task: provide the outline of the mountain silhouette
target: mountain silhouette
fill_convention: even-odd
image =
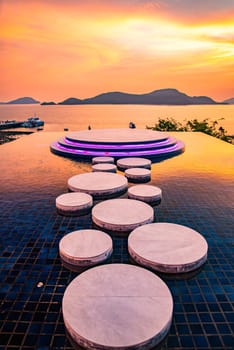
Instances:
[[[234,104],[234,98],[231,98],[224,100],[223,103],[232,104]]]
[[[59,104],[73,105],[76,104],[82,104],[82,100],[76,98],[70,97],[72,98],[69,98],[62,102],[57,103]]]
[[[56,103],[52,101],[48,101],[50,102],[45,102],[39,103],[42,105],[56,105]]]
[[[23,97],[7,102],[5,103],[7,104],[36,104],[40,103],[40,102],[30,97]]]
[[[58,103],[62,105],[77,104],[138,104],[161,105],[179,105],[202,104],[218,104],[214,100],[209,97],[205,96],[189,96],[184,93],[177,91],[179,90],[168,88],[170,89],[162,89],[153,91],[149,93],[141,94],[134,94],[119,92],[109,92],[100,94],[94,97],[88,98],[83,100],[74,98],[70,98]]]
[[[142,94],[135,94],[120,92],[116,91],[103,93],[96,96],[84,99],[81,99],[73,97],[68,98],[63,101],[56,103],[59,105],[104,104],[125,104],[160,105],[188,105],[211,104],[234,104],[234,98],[228,99],[222,102],[215,102],[212,98],[205,96],[190,96],[175,89],[171,88],[156,90],[151,92]],[[23,97],[7,102],[0,102],[0,104],[36,104],[40,103],[40,102],[31,97]],[[42,102],[41,105],[55,105],[55,102],[51,101],[52,102]]]

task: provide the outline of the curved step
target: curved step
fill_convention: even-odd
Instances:
[[[141,151],[117,152],[109,151],[89,151],[82,149],[71,149],[61,145],[57,142],[51,143],[51,151],[56,154],[59,154],[65,156],[70,156],[76,158],[85,158],[90,159],[97,156],[111,156],[116,158],[116,159],[124,157],[136,157],[143,156],[149,159],[160,158],[170,155],[175,155],[183,152],[185,147],[181,141],[178,141],[175,145],[160,149],[152,149]]]
[[[124,151],[131,151],[152,149],[152,148],[156,149],[167,148],[168,146],[172,146],[176,144],[177,140],[173,137],[168,137],[166,140],[158,142],[142,143],[115,144],[97,143],[96,144],[92,143],[83,143],[75,141],[71,141],[65,137],[58,140],[58,142],[61,146],[73,149],[80,149],[92,151],[93,150],[97,151],[101,151],[104,150],[109,152],[118,150],[119,152]]]
[[[184,143],[167,134],[149,130],[138,130],[138,132],[132,133],[132,131],[127,129],[99,129],[92,131],[74,132],[69,135],[54,142],[50,146],[53,153],[67,157],[78,159],[86,160],[90,161],[94,157],[104,157],[108,156],[117,159],[127,157],[144,157],[151,160],[164,159],[181,153],[184,151],[185,147]]]

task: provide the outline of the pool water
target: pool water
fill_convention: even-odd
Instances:
[[[0,236],[1,257],[0,272],[1,283],[0,294],[1,303],[0,308],[0,349],[35,350],[71,350],[72,347],[66,336],[61,310],[62,297],[67,286],[77,274],[64,268],[61,264],[58,252],[59,241],[66,234],[75,230],[92,228],[91,216],[73,217],[60,216],[55,209],[55,198],[59,195],[67,192],[67,179],[74,175],[91,171],[91,164],[76,161],[52,154],[49,148],[50,143],[65,134],[57,132],[43,132],[25,136],[0,147],[1,171],[0,211],[1,215]],[[169,222],[188,226],[202,234],[209,244],[208,260],[199,273],[187,279],[180,279],[163,277],[171,291],[174,301],[174,314],[173,323],[164,347],[166,349],[213,349],[233,349],[234,317],[234,261],[233,257],[234,243],[233,223],[234,213],[233,201],[234,195],[234,149],[232,145],[200,133],[170,133],[185,143],[186,149],[183,154],[152,165],[151,184],[162,188],[162,203],[155,208],[155,222]],[[111,258],[111,263],[131,263],[127,250],[127,237],[112,236],[114,252]]]

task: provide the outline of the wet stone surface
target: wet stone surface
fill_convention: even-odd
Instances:
[[[149,169],[141,168],[129,168],[131,169],[126,169],[124,173],[125,173],[125,175],[130,182],[135,182],[137,183],[146,182],[150,181],[151,177],[151,172]]]
[[[101,231],[95,230],[80,230],[69,233],[62,238],[59,243],[59,252],[61,260],[67,264],[72,267],[88,267],[93,266],[99,263],[103,262],[109,258],[112,253],[113,249],[112,239],[105,233]]]
[[[92,211],[92,219],[94,223],[98,226],[111,231],[122,232],[129,232],[135,228],[141,225],[146,224],[153,222],[154,216],[154,211],[149,205],[137,200],[124,199],[122,198],[120,199],[113,199],[105,201],[100,203],[95,206]]]
[[[114,158],[112,157],[95,157],[93,158],[92,159],[92,164],[113,164],[114,162]]]
[[[151,160],[145,158],[135,157],[131,157],[127,158],[122,158],[118,160],[117,161],[117,165],[118,169],[123,170],[129,169],[132,168],[142,168],[151,169]]]
[[[128,249],[131,257],[141,265],[152,269],[156,271],[172,274],[175,274],[189,272],[197,269],[204,264],[207,258],[208,248],[207,242],[201,234],[192,229],[182,225],[167,223],[154,223],[139,227],[133,231],[131,233],[128,239]]]
[[[99,163],[92,165],[92,171],[95,172],[109,172],[116,173],[117,168],[116,165],[112,164],[104,163]]]
[[[130,187],[128,190],[128,198],[139,200],[143,200],[142,201],[153,205],[160,204],[162,197],[162,191],[159,187],[151,185],[137,185]]]
[[[89,194],[78,192],[75,192],[71,193],[66,193],[59,196],[55,199],[57,211],[59,214],[71,216],[87,214],[91,210],[93,203],[92,195],[91,197]]]
[[[66,328],[76,344],[84,345],[87,348],[104,349],[109,350],[118,348],[125,349],[142,349],[147,350],[158,344],[164,339],[170,328],[172,319],[173,305],[173,300],[170,291],[164,282],[158,277],[145,269],[127,264],[110,264],[98,267],[91,269],[74,279],[67,288],[64,295],[62,306],[63,315]]]
[[[115,174],[107,172],[93,172],[89,173],[84,173],[73,176],[68,179],[68,186],[69,190],[77,192],[82,192],[87,193],[91,195],[96,199],[102,199],[107,198],[113,196],[118,196],[123,193],[127,190],[127,179],[123,176],[119,174]]]

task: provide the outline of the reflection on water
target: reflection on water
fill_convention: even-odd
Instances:
[[[209,177],[227,177],[231,178],[234,174],[234,149],[233,145],[227,143],[202,133],[177,133],[175,132],[170,134],[181,140],[185,143],[185,152],[179,156],[168,160],[157,165],[157,171],[158,175],[162,171],[163,176],[170,177],[174,174],[174,176],[183,176],[183,174],[187,176],[194,176],[198,177],[202,176]]]
[[[10,192],[20,193],[23,191],[35,191],[40,193],[44,189],[50,191],[67,190],[66,182],[69,177],[79,173],[91,170],[91,164],[79,162],[52,154],[49,149],[50,143],[66,133],[48,132],[46,133],[37,133],[25,136],[9,144],[2,145],[0,149],[1,155],[1,190],[4,192],[10,190]],[[184,153],[180,155],[152,165],[152,182],[158,183],[160,181],[175,181],[175,186],[179,186],[179,182],[183,177],[183,182],[189,181],[191,177],[212,179],[222,178],[232,180],[234,173],[234,149],[232,145],[201,133],[175,133],[170,134],[185,143],[186,149]]]
[[[34,191],[38,193],[45,191],[53,191],[59,188],[67,192],[66,182],[66,178],[81,172],[90,170],[90,165],[79,163],[51,154],[49,147],[54,138],[61,136],[63,134],[53,133],[35,133],[21,138],[10,143],[2,145],[0,150],[1,154],[1,183],[2,191],[6,192],[10,190],[11,193],[19,194],[25,191],[28,192]]]
[[[26,136],[0,147],[1,170],[0,193],[0,210],[1,214],[0,237],[1,256],[0,275],[2,286],[0,292],[2,321],[0,347],[6,349],[73,349],[66,337],[61,311],[62,298],[66,287],[77,274],[64,268],[59,260],[58,247],[60,239],[66,234],[74,230],[92,228],[91,214],[80,217],[65,217],[57,214],[55,206],[55,197],[67,191],[67,179],[74,175],[91,170],[91,165],[54,155],[49,150],[50,143],[62,136],[64,132],[42,132]],[[189,339],[191,345],[190,349],[222,349],[232,349],[231,329],[228,328],[232,317],[233,287],[233,207],[234,149],[232,145],[200,133],[173,133],[178,138],[185,142],[186,149],[183,154],[152,165],[152,178],[151,183],[162,188],[162,203],[155,208],[155,222],[169,222],[188,226],[201,233],[207,240],[209,247],[207,262],[198,274],[185,280],[164,279],[172,293],[174,302],[174,312],[173,323],[165,345],[167,349],[188,349],[185,342]],[[113,253],[110,263],[130,263],[127,247],[127,237],[113,237]],[[16,334],[12,334],[12,330],[17,330]]]

